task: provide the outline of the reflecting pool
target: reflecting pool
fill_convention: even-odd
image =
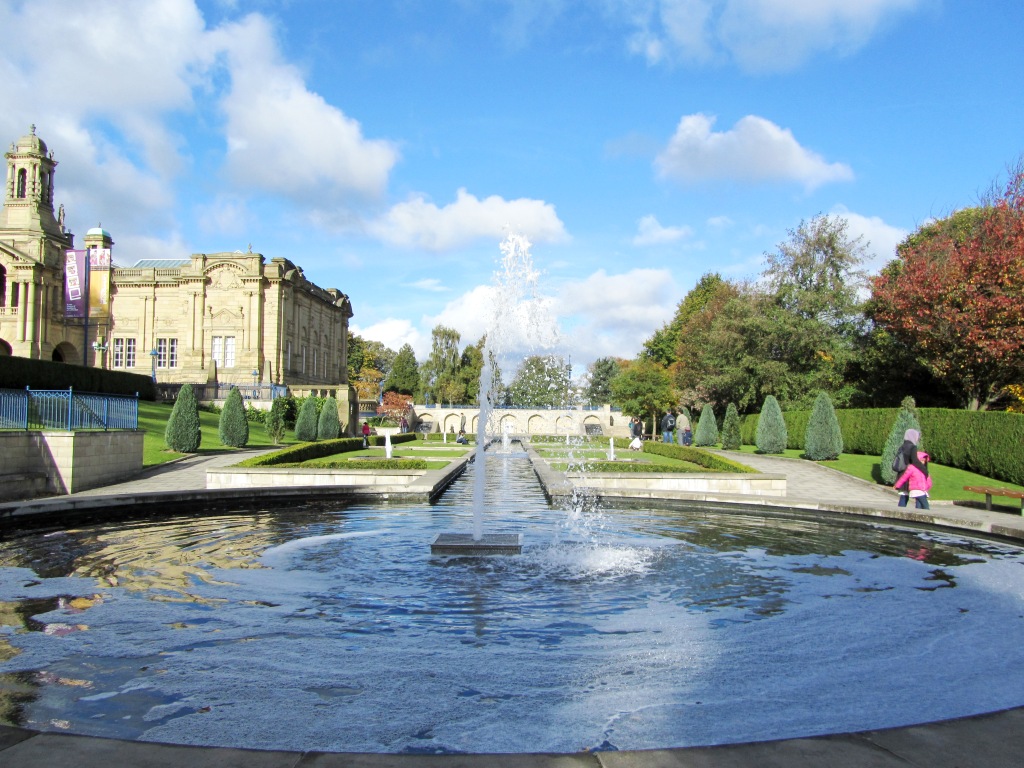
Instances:
[[[471,530],[472,466],[435,505],[410,506],[316,504],[257,512],[158,519],[27,533],[0,542],[0,720],[39,729],[154,741],[277,749],[406,753],[575,751],[705,745],[886,727],[971,714],[1024,704],[1024,558],[1017,547],[945,534],[784,515],[628,507],[573,514],[548,506],[524,454],[488,455],[487,531],[524,533],[524,553],[517,557],[432,558],[428,544],[439,531]]]

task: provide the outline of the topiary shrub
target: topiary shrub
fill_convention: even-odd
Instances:
[[[279,445],[284,439],[286,432],[286,416],[288,405],[285,398],[278,398],[274,399],[270,410],[265,420],[265,426],[268,436],[274,445]]]
[[[741,445],[741,439],[739,417],[737,409],[734,403],[729,403],[727,409],[723,424],[721,436],[723,450],[739,450]]]
[[[171,450],[182,453],[193,453],[198,450],[201,440],[201,433],[198,404],[193,390],[190,384],[185,384],[180,388],[165,429],[165,443]]]
[[[718,428],[713,411],[712,406],[708,403],[702,410],[694,436],[694,446],[712,446],[718,444],[719,436]]]
[[[759,452],[766,454],[782,454],[787,446],[788,436],[785,420],[777,399],[772,395],[768,395],[763,403],[761,413],[757,423],[755,440],[755,444]]]
[[[892,468],[893,462],[899,449],[903,444],[905,432],[909,429],[921,430],[917,412],[916,403],[913,397],[907,396],[901,403],[901,407],[897,414],[884,444],[880,460],[880,472],[882,480],[886,485],[894,485],[897,475]]]
[[[831,400],[827,393],[821,391],[816,399],[806,428],[804,444],[805,457],[814,461],[836,460],[843,451],[843,441],[841,429]]]
[[[240,392],[237,387],[233,387],[229,392],[220,415],[218,431],[221,444],[226,446],[238,448],[244,447],[248,443],[249,435],[248,421],[245,406]]]
[[[337,401],[333,396],[329,396],[326,400],[321,411],[317,426],[317,440],[330,440],[337,439],[340,434],[340,421]]]
[[[304,400],[299,410],[295,425],[295,439],[301,442],[314,442],[317,438],[317,432],[318,420],[316,402],[315,398],[309,397]]]

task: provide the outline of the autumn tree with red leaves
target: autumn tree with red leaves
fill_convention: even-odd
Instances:
[[[378,415],[392,420],[397,424],[404,417],[408,418],[411,412],[413,401],[413,397],[395,392],[385,392],[383,395],[383,400],[377,409]]]
[[[965,408],[983,411],[997,401],[1006,386],[1024,382],[1024,170],[1017,168],[1005,190],[997,198],[923,227],[901,244],[896,258],[873,282],[873,293],[868,310],[873,320],[910,348],[924,366],[958,393]]]

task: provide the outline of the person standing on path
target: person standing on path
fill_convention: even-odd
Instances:
[[[899,473],[902,477],[905,468],[913,466],[926,477],[929,475],[926,465],[919,458],[918,445],[920,441],[920,431],[915,429],[909,429],[905,431],[904,440],[897,453],[897,460],[903,459]],[[894,487],[901,495],[897,506],[906,507],[908,503],[910,487],[906,479],[901,479]]]
[[[675,428],[675,417],[671,410],[668,410],[661,420],[661,427],[663,435],[663,441],[666,443],[673,443],[673,435]]]

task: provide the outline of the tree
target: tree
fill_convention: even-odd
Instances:
[[[741,446],[741,437],[740,424],[738,412],[734,403],[728,403],[721,434],[722,446],[724,450],[739,450]]]
[[[311,396],[306,398],[300,406],[295,426],[295,439],[301,442],[312,442],[316,440],[317,436],[317,431],[318,419],[316,398]]]
[[[467,346],[463,351],[460,360],[457,376],[463,395],[463,402],[474,405],[480,405],[480,398],[481,375],[484,365],[484,352],[486,345],[486,335],[474,345]]]
[[[1001,197],[979,208],[957,212],[946,220],[921,229],[898,247],[898,257],[875,279],[869,310],[873,319],[911,347],[926,368],[955,391],[962,406],[972,410],[985,410],[996,402],[1006,386],[1024,381],[1024,276],[1024,172],[1017,170]]]
[[[340,420],[337,400],[333,397],[329,395],[326,399],[321,410],[317,424],[316,440],[333,440],[338,438],[340,433]]]
[[[416,394],[419,388],[420,375],[419,368],[413,349],[410,344],[404,344],[398,352],[394,359],[390,370],[384,382],[384,390],[411,396]]]
[[[380,372],[386,377],[391,370],[397,353],[386,346],[381,342],[374,340],[364,340],[363,361],[363,367],[371,368]]]
[[[611,382],[619,373],[621,369],[619,364],[614,358],[604,357],[596,360],[588,366],[588,378],[586,392],[587,401],[591,405],[599,405],[611,403],[612,398],[611,387]]]
[[[816,399],[805,431],[805,454],[808,459],[815,461],[836,460],[843,451],[843,440],[840,426],[831,400],[827,393],[821,391]]]
[[[347,361],[349,381],[353,382],[357,380],[359,372],[362,370],[364,363],[364,356],[365,342],[360,336],[356,335],[349,331],[347,337],[347,349],[348,357]]]
[[[270,411],[265,422],[265,427],[268,435],[274,445],[278,445],[283,441],[286,431],[286,414],[288,406],[286,399],[281,397],[273,399]]]
[[[880,472],[882,481],[888,485],[893,485],[898,477],[897,473],[893,471],[892,466],[897,453],[904,441],[904,435],[908,429],[921,430],[914,397],[907,396],[903,401],[885,442],[880,460]],[[919,449],[923,446],[920,440],[918,444]]]
[[[713,446],[717,444],[719,440],[719,431],[711,404],[705,404],[702,410],[694,436],[694,444],[697,446]]]
[[[772,395],[768,395],[764,401],[756,429],[755,443],[759,452],[767,454],[781,454],[788,445],[788,432],[782,411],[776,398]]]
[[[194,392],[190,384],[184,384],[178,393],[165,429],[165,442],[171,450],[182,453],[193,453],[197,451],[201,442],[201,430],[198,405]]]
[[[450,384],[453,380],[457,371],[460,358],[459,352],[460,334],[456,330],[438,324],[432,331],[432,349],[427,361],[420,367],[421,387],[424,394],[433,394],[435,400],[439,402],[443,399],[436,392],[438,384],[445,384],[451,393]]]
[[[718,273],[706,273],[677,306],[673,319],[656,332],[653,336],[644,343],[641,356],[655,361],[667,367],[677,361],[679,344],[683,333],[683,329],[691,317],[704,310],[724,282]]]
[[[508,388],[509,396],[513,405],[544,408],[563,407],[567,404],[570,380],[570,367],[562,358],[551,355],[532,355],[523,360]]]
[[[658,414],[670,407],[674,400],[671,379],[667,371],[655,362],[641,358],[625,367],[623,371],[611,381],[612,403],[621,408],[623,412],[643,418],[650,417],[653,425],[657,423]]]
[[[394,392],[385,392],[382,403],[377,407],[377,414],[390,420],[396,424],[400,424],[402,418],[409,418],[413,403],[411,397]]]
[[[218,430],[220,442],[226,446],[238,448],[244,447],[248,443],[249,435],[249,427],[244,403],[238,387],[232,387],[225,401],[219,420]]]

